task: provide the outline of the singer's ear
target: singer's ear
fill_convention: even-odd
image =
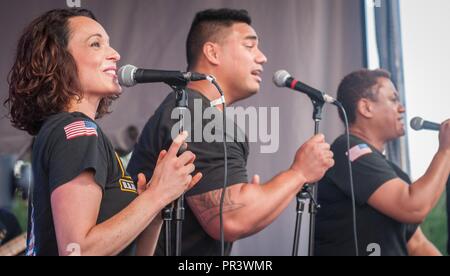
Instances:
[[[369,99],[363,98],[358,102],[357,107],[357,113],[358,113],[365,118],[372,118],[373,116],[373,101],[372,103]]]
[[[211,64],[215,65],[219,65],[219,45],[216,43],[210,42],[206,42],[203,46],[203,53],[205,57]]]

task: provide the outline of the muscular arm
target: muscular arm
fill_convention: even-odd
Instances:
[[[416,232],[413,236],[408,242],[407,247],[409,256],[442,256],[442,255],[439,251],[425,236],[420,228],[418,228]]]
[[[289,170],[278,175],[264,185],[260,185],[258,181],[251,181],[254,183],[244,184],[244,183],[233,185],[227,188],[224,203],[223,211],[225,240],[230,242],[251,235],[260,231],[275,220],[278,216],[288,205],[304,185],[305,181],[303,176],[291,170]],[[221,189],[187,198],[188,203],[205,231],[212,237],[218,240],[220,236],[219,222]]]
[[[435,156],[430,166],[424,176],[411,185],[408,184],[399,179],[394,179],[383,184],[369,199],[368,203],[373,207],[382,213],[394,219],[403,223],[409,223],[420,224],[435,206],[445,188],[445,185],[450,172],[450,151],[439,151]]]
[[[333,154],[330,150],[330,145],[326,143],[324,135],[320,134],[313,137],[300,147],[296,153],[293,164],[290,169],[279,174],[263,185],[259,185],[259,179],[254,179],[251,184],[241,183],[228,187],[225,197],[223,213],[224,223],[224,235],[226,241],[233,241],[257,233],[275,220],[307,182],[314,183],[321,179],[327,170],[334,165]],[[218,240],[220,236],[220,201],[222,190],[218,189],[213,191],[188,198],[187,202],[205,231],[213,238]]]

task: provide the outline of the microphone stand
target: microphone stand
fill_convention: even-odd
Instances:
[[[164,222],[165,234],[165,256],[172,256],[172,237],[171,226],[172,220],[175,219],[176,225],[175,250],[175,256],[181,256],[182,240],[182,225],[185,218],[185,213],[184,202],[185,196],[183,193],[177,200],[173,202],[169,205],[164,208],[162,213]],[[185,89],[187,82],[185,84],[173,87],[175,92],[176,97],[176,101],[175,108],[179,110],[179,114],[180,126],[179,133],[182,133],[184,130],[184,112],[188,107],[188,97],[187,93]],[[187,149],[182,145],[178,153],[179,156]],[[173,218],[173,214],[176,216]]]
[[[304,212],[304,208],[308,199],[309,199],[309,212],[310,216],[309,243],[308,256],[314,256],[314,246],[315,224],[315,218],[317,211],[320,207],[317,202],[317,183],[313,183],[312,186],[306,183],[303,188],[297,195],[296,219],[293,250],[292,256],[298,256],[299,243],[300,239],[301,228],[302,218]],[[313,107],[314,107],[313,114],[313,118],[315,125],[314,133],[316,136],[319,132],[320,123],[322,119],[322,113],[324,102],[316,101],[312,99]]]

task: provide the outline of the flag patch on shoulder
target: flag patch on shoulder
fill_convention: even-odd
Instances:
[[[85,120],[81,121],[74,122],[64,127],[64,129],[66,136],[67,140],[70,140],[78,137],[85,136],[94,136],[98,137],[97,129],[97,125],[94,123],[90,121],[83,121]]]
[[[349,153],[346,154],[349,155],[351,163],[352,162],[353,162],[365,155],[369,154],[373,152],[370,147],[366,144],[359,144],[350,149]]]

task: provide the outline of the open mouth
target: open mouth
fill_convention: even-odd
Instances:
[[[109,75],[113,77],[113,78],[117,78],[117,68],[115,67],[110,67],[106,68],[103,72],[104,72]]]
[[[264,71],[260,70],[254,70],[250,73],[257,78],[258,82],[261,82],[262,80],[262,72]]]
[[[398,122],[403,129],[405,126],[404,118],[398,118]]]

